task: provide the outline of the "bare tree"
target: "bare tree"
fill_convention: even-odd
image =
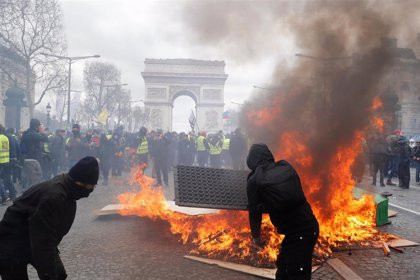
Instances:
[[[86,116],[90,117],[93,120],[97,120],[100,113],[106,110],[108,113],[108,119],[112,117],[118,109],[118,105],[117,104],[122,96],[121,83],[121,74],[119,69],[111,63],[99,62],[86,63],[84,74],[84,82],[86,97],[83,106]]]
[[[25,83],[22,85],[25,90],[30,115],[33,116],[34,106],[39,104],[47,93],[55,89],[62,87],[66,82],[66,74],[63,62],[49,56],[47,54],[64,55],[66,50],[66,45],[63,33],[61,8],[57,0],[0,0],[0,44],[14,52],[25,61]],[[15,74],[11,68],[6,65],[0,65],[1,70],[6,73],[13,82],[17,83]],[[35,98],[35,89],[39,90],[39,95]]]
[[[133,108],[131,116],[134,121],[134,128],[133,126],[134,131],[138,131],[142,126],[147,126],[149,119],[148,117],[149,115],[145,110],[143,107],[137,106]]]
[[[115,116],[117,125],[125,124],[127,125],[128,124],[131,113],[130,102],[131,96],[131,92],[128,90],[122,90],[120,94],[117,99]]]

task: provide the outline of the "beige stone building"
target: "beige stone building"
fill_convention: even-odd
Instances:
[[[394,62],[392,67],[385,75],[382,84],[383,91],[393,91],[398,97],[399,104],[401,108],[396,114],[395,119],[395,123],[392,124],[393,128],[399,129],[404,135],[409,136],[416,134],[420,134],[420,61],[416,54],[415,49],[407,48],[398,48],[396,38],[388,41],[389,46],[393,52]]]
[[[15,84],[15,80],[20,88],[24,88],[26,81],[25,73],[26,73],[25,67],[25,63],[24,59],[14,52],[4,46],[0,45],[0,123],[4,125],[6,116],[6,107],[4,104],[4,100],[7,99],[6,95],[6,91]],[[29,124],[29,112],[27,107],[21,109],[21,128],[27,128]]]

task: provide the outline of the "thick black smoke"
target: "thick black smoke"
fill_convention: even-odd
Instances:
[[[243,112],[243,122],[251,141],[267,143],[277,154],[281,154],[283,148],[280,139],[285,132],[294,132],[306,147],[313,159],[310,169],[313,176],[318,176],[321,180],[322,190],[312,199],[327,207],[329,201],[328,188],[334,188],[336,182],[331,182],[331,164],[339,149],[351,144],[357,131],[361,131],[369,125],[373,99],[383,93],[382,83],[384,75],[393,66],[395,51],[388,43],[387,38],[395,37],[409,43],[411,38],[415,39],[418,28],[415,22],[420,14],[420,3],[416,1],[397,1],[326,0],[322,1],[188,1],[185,10],[186,20],[194,38],[202,43],[213,44],[225,50],[227,55],[234,54],[237,59],[255,60],[267,55],[276,56],[275,49],[278,41],[285,35],[292,36],[299,50],[305,56],[297,56],[295,67],[286,71],[279,65],[271,77],[266,78],[277,88],[259,92],[245,106]],[[268,113],[271,117],[258,121],[258,112]],[[299,166],[293,155],[289,160]]]

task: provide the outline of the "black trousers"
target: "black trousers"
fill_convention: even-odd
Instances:
[[[398,174],[399,180],[399,185],[403,187],[408,188],[410,183],[410,164],[409,160],[401,160],[399,166]]]
[[[22,262],[6,259],[0,259],[0,276],[2,280],[28,280],[27,267],[28,263]],[[38,274],[40,280],[65,280],[67,277],[66,271],[62,262],[58,254],[55,260],[55,267],[56,275],[54,278],[48,277]]]
[[[206,151],[198,151],[197,154],[197,160],[199,167],[205,167],[208,163],[208,152]]]
[[[111,167],[109,161],[108,163],[108,158],[107,160],[101,161],[100,164],[101,169],[103,177],[104,184],[108,184],[108,182],[109,172]]]
[[[384,185],[384,179],[385,167],[385,163],[386,163],[384,158],[382,158],[378,157],[380,158],[375,158],[373,161],[373,172],[372,177],[373,175],[373,179],[372,183],[376,186],[377,176],[378,171],[380,174],[380,184],[383,185]]]
[[[276,261],[277,270],[276,275],[276,280],[307,280],[311,279],[312,267],[312,256],[313,250],[318,238],[319,232],[319,226],[314,227],[314,228],[297,233],[290,234],[286,234],[281,246],[281,250]]]
[[[213,168],[221,168],[222,166],[222,155],[220,154],[216,155],[210,155],[210,166]]]
[[[27,268],[27,264],[25,263],[13,262],[4,260],[0,260],[0,276],[2,280],[28,280]]]
[[[163,181],[166,186],[168,185],[168,164],[166,160],[156,158],[155,161],[155,166],[157,181],[158,184],[162,184],[162,178],[163,176]]]

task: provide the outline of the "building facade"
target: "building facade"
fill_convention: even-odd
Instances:
[[[397,39],[390,39],[388,42],[388,46],[391,50],[393,55],[393,61],[392,66],[385,74],[382,81],[382,92],[388,91],[392,92],[398,96],[398,102],[400,106],[400,110],[396,112],[394,128],[400,130],[404,135],[409,136],[420,134],[420,61],[416,55],[415,50],[410,48],[401,48],[397,47]]]
[[[7,98],[6,93],[7,90],[15,85],[15,84],[21,88],[25,88],[26,80],[25,72],[26,74],[25,60],[17,54],[4,46],[0,45],[0,123],[7,126],[6,122],[6,114],[8,113],[4,104],[4,102]],[[20,115],[21,124],[21,128],[27,128],[29,125],[29,111],[27,107],[23,107],[21,111],[21,117]]]

